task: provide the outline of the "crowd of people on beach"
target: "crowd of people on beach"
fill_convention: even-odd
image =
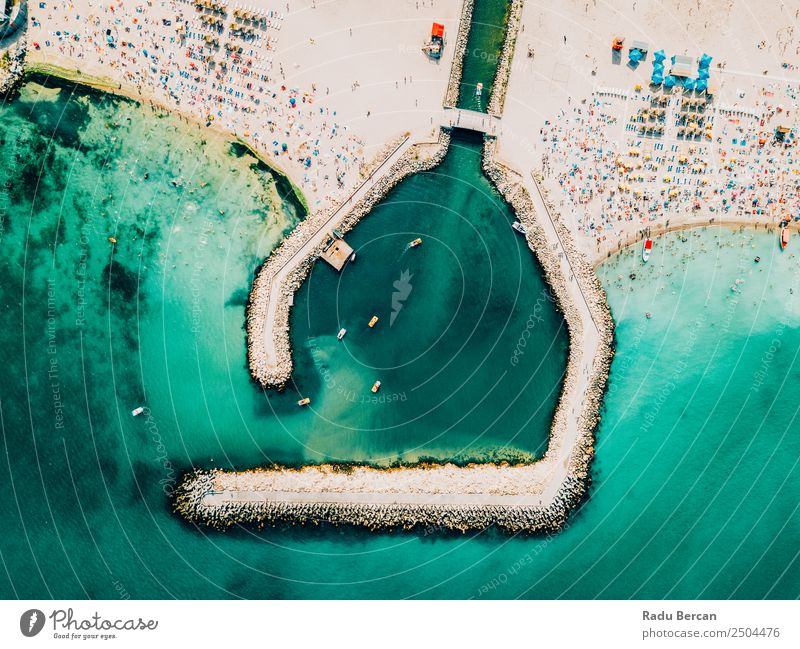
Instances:
[[[341,189],[364,161],[363,142],[348,132],[347,126],[338,122],[335,111],[322,104],[323,90],[315,84],[301,88],[273,57],[287,7],[242,9],[228,0],[169,0],[162,4],[129,0],[81,0],[79,9],[69,0],[42,0],[29,8],[31,20],[29,39],[33,50],[42,53],[44,60],[71,70],[77,68],[85,75],[110,76],[120,90],[175,110],[207,127],[219,127],[248,142],[261,156],[273,158],[279,167],[292,170],[308,194],[325,195]]]
[[[588,99],[546,123],[539,133],[543,147],[542,170],[548,184],[561,192],[562,205],[570,207],[579,232],[600,244],[608,240],[619,241],[632,227],[666,223],[672,215],[692,213],[709,219],[721,216],[742,221],[773,222],[800,220],[800,158],[795,137],[796,112],[794,86],[769,83],[752,103],[723,104],[708,96],[680,93],[621,91],[599,89]]]

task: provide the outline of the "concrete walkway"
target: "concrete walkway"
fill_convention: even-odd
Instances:
[[[280,294],[279,287],[293,269],[310,254],[315,247],[324,242],[332,230],[338,226],[348,213],[350,209],[367,193],[405,152],[412,145],[411,138],[407,137],[392,153],[340,206],[314,233],[308,240],[271,278],[270,296],[263,332],[263,341],[267,362],[267,367],[272,370],[277,368],[277,355],[273,328]]]
[[[552,248],[557,254],[562,274],[568,279],[567,288],[580,316],[582,324],[582,332],[576,348],[570,347],[570,354],[579,354],[580,373],[572,389],[562,396],[562,405],[566,418],[566,429],[563,434],[558,457],[554,458],[544,494],[544,500],[549,503],[568,476],[568,460],[577,442],[579,428],[578,424],[590,387],[589,380],[592,365],[600,346],[600,332],[593,319],[588,300],[576,278],[553,218],[536,183],[531,176],[525,176],[523,182],[530,195],[536,210],[537,217]]]

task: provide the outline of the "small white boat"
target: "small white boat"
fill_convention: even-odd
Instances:
[[[653,243],[649,236],[645,241],[643,250],[642,255],[643,262],[647,262],[651,256]]]
[[[477,97],[480,97],[482,93],[483,87],[483,83],[479,82],[478,82],[476,86],[476,90],[475,93]]]
[[[341,328],[337,335],[337,339],[341,341],[344,337],[347,331],[345,328]]]
[[[131,411],[132,416],[136,417],[144,412],[144,408],[142,407],[138,407]]]
[[[517,221],[515,221],[512,225],[513,229],[520,234],[525,235],[527,234],[527,231],[525,227],[521,222]]]
[[[381,385],[381,380],[376,380],[371,389],[372,393],[377,393]]]
[[[350,257],[350,262],[353,263],[356,261],[356,252],[354,251]]]
[[[298,406],[304,406],[309,405],[311,401],[310,398],[307,397],[302,399],[297,402]]]

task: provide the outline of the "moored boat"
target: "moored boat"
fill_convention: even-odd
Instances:
[[[377,393],[381,385],[381,381],[380,380],[376,380],[371,389],[372,393]]]
[[[524,225],[520,222],[519,221],[515,221],[511,226],[514,230],[520,234],[525,235],[527,234],[527,230]]]
[[[642,255],[643,262],[647,262],[651,256],[653,244],[652,240],[648,237],[645,241],[643,250]]]
[[[353,263],[356,261],[356,252],[354,251],[350,257],[350,262]]]
[[[371,319],[368,324],[369,327],[372,328],[374,327],[378,320],[378,316],[376,315],[374,315]]]
[[[298,406],[305,406],[311,403],[311,399],[307,397],[302,399],[297,402]]]
[[[144,412],[144,408],[142,407],[138,407],[131,411],[132,416],[136,417]]]
[[[347,331],[345,328],[341,328],[337,335],[337,339],[340,340],[342,340],[345,335]]]
[[[790,232],[787,226],[784,221],[784,223],[781,228],[780,244],[782,251],[787,247],[790,234]]]

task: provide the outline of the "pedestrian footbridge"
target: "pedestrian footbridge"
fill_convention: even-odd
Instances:
[[[454,108],[444,108],[443,115],[442,127],[456,127],[475,131],[494,136],[499,135],[501,122],[500,118],[489,114],[470,110]]]

